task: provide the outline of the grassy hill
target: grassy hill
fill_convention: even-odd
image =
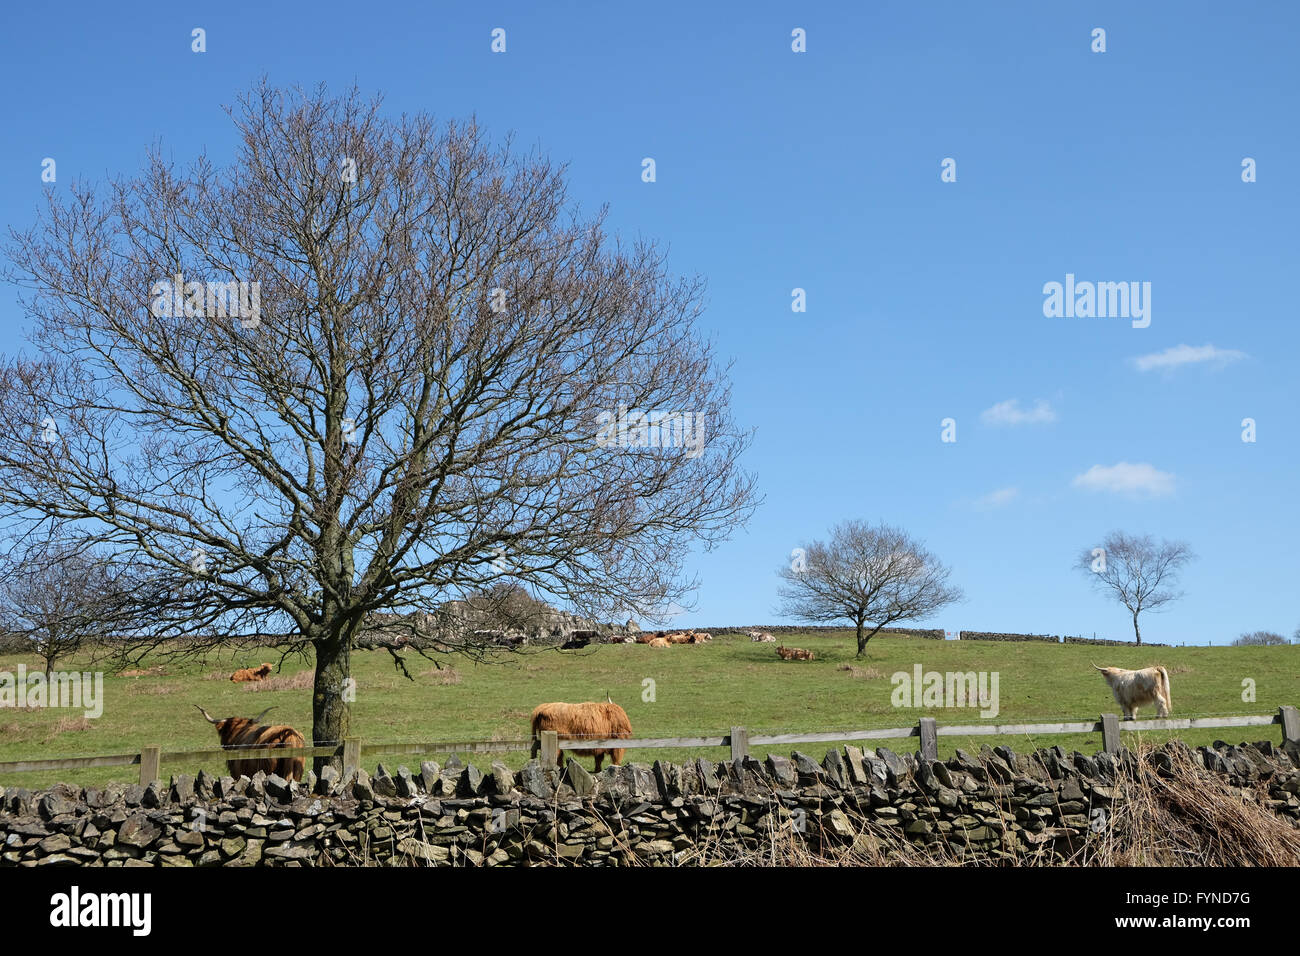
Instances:
[[[527,738],[529,713],[538,702],[603,700],[607,690],[628,712],[636,737],[724,735],[735,724],[752,733],[809,732],[909,726],[921,716],[935,716],[941,724],[981,723],[978,710],[893,708],[891,674],[921,665],[925,670],[999,673],[999,723],[1089,719],[1117,710],[1108,688],[1089,662],[1133,668],[1160,662],[1170,671],[1174,717],[1274,713],[1280,704],[1300,704],[1300,646],[1144,648],[973,641],[945,642],[885,634],[873,639],[863,660],[855,657],[851,631],[783,636],[782,643],[814,649],[813,662],[781,662],[770,644],[754,644],[740,635],[720,635],[710,644],[657,650],[641,645],[613,645],[572,652],[533,650],[484,664],[442,657],[443,669],[417,656],[407,657],[414,683],[398,675],[387,652],[354,652],[357,687],[352,733],[368,742]],[[103,715],[90,721],[78,711],[0,709],[0,761],[133,752],[150,743],[168,750],[215,748],[217,735],[193,707],[199,703],[215,716],[250,715],[273,706],[269,720],[310,732],[311,661],[293,659],[266,685],[233,685],[227,678],[235,668],[278,659],[264,652],[244,651],[185,661],[156,656],[138,666],[147,672],[133,677],[105,673]],[[1089,753],[1101,748],[1100,733],[1023,738],[939,738],[941,753],[1003,742],[1018,750],[1055,744]],[[61,780],[87,785],[136,780],[136,768],[120,768],[0,775],[0,785],[35,788]],[[1143,735],[1153,741],[1177,735],[1194,745],[1225,739],[1280,739],[1278,727]],[[724,748],[707,751],[631,751],[627,760],[726,758]],[[35,656],[0,656],[0,671],[39,667]],[[879,742],[899,751],[917,749],[913,738]],[[495,756],[515,768],[528,758],[523,752]],[[85,658],[59,665],[64,670],[96,668]],[[1245,679],[1255,681],[1255,701],[1242,701]],[[200,769],[163,764],[163,776]],[[820,759],[828,745],[810,744],[801,748]],[[421,757],[391,758],[416,768]],[[494,755],[468,758],[485,768]],[[208,772],[226,772],[216,762]]]

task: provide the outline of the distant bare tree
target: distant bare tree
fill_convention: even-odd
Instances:
[[[1281,635],[1273,632],[1262,631],[1245,633],[1233,641],[1233,646],[1265,646],[1284,645],[1288,644],[1287,639]]]
[[[475,628],[492,629],[529,634],[538,632],[552,611],[545,603],[536,599],[524,588],[513,582],[500,582],[469,596],[461,603],[466,617]]]
[[[693,589],[681,570],[689,549],[722,541],[755,507],[754,484],[738,463],[750,435],[732,424],[725,373],[697,328],[703,283],[671,274],[655,245],[610,240],[600,214],[585,217],[567,200],[564,168],[489,140],[474,122],[438,126],[425,114],[386,119],[377,100],[273,89],[262,83],[231,109],[239,148],[228,168],[203,158],[181,171],[155,150],[141,176],[113,183],[105,196],[80,182],[50,191],[38,226],[10,237],[11,276],[23,286],[38,357],[0,362],[0,516],[18,525],[44,523],[136,566],[153,586],[137,609],[142,634],[156,641],[195,634],[188,648],[252,633],[282,634],[285,650],[314,652],[313,739],[323,745],[347,734],[352,640],[371,612],[432,616],[443,603],[509,579],[594,617],[631,604],[659,605]],[[678,434],[649,433],[645,414],[676,414]],[[464,654],[483,651],[470,632],[441,638]]]
[[[25,644],[26,649],[39,655],[44,662],[47,679],[57,661],[112,635],[118,609],[114,569],[110,564],[91,555],[65,547],[45,546],[11,554],[0,567],[0,627]]]
[[[781,581],[779,614],[797,619],[825,623],[848,620],[855,624],[858,656],[862,656],[870,639],[889,624],[926,617],[963,597],[961,590],[948,584],[950,570],[915,540],[899,529],[883,525],[873,527],[859,521],[847,521],[832,528],[829,542],[815,541],[804,546],[794,562],[777,570]]]
[[[1137,645],[1142,643],[1138,615],[1145,610],[1156,611],[1182,596],[1182,592],[1174,590],[1180,570],[1196,557],[1185,543],[1162,540],[1158,545],[1151,536],[1135,536],[1116,531],[1109,533],[1100,548],[1084,549],[1076,566],[1090,576],[1095,586],[1109,593],[1131,612]]]

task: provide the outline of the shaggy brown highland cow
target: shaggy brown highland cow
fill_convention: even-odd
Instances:
[[[556,730],[559,740],[631,738],[631,725],[626,713],[621,706],[608,701],[575,703],[555,702],[539,705],[533,712],[531,722],[533,736],[532,757],[536,757],[540,749],[540,732]],[[603,758],[608,753],[614,765],[621,765],[625,749],[598,749],[581,753],[593,754],[595,761],[595,771],[599,772]],[[558,751],[557,756],[558,765],[564,767],[563,751]]]
[[[271,664],[267,663],[263,663],[258,668],[246,668],[240,669],[232,674],[230,680],[233,682],[241,682],[258,681],[262,680],[272,672],[273,668]]]
[[[214,724],[219,734],[223,749],[230,750],[281,747],[300,748],[306,746],[303,736],[291,727],[282,725],[262,726],[260,722],[270,708],[253,718],[230,717],[219,720],[211,717],[201,706],[195,705],[209,722]],[[303,757],[286,757],[246,759],[228,759],[227,764],[230,774],[237,779],[242,775],[252,777],[258,770],[279,775],[286,780],[302,780],[305,765]]]

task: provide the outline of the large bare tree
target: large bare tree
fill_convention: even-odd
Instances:
[[[828,623],[847,620],[855,624],[858,656],[862,656],[870,639],[888,625],[907,620],[921,619],[962,598],[962,591],[948,583],[951,571],[917,541],[898,528],[882,525],[872,526],[860,521],[847,521],[832,527],[829,542],[815,541],[800,548],[792,562],[777,571],[781,581],[779,614],[802,620]]]
[[[377,99],[272,88],[263,81],[229,110],[239,145],[225,167],[204,156],[181,170],[155,149],[142,172],[99,191],[83,183],[51,190],[37,225],[10,235],[10,275],[22,286],[36,354],[0,364],[0,502],[10,523],[39,526],[110,553],[146,583],[137,625],[153,640],[194,634],[191,646],[237,634],[282,633],[287,650],[314,650],[313,737],[320,744],[347,734],[351,647],[363,618],[372,611],[435,613],[443,602],[507,579],[592,616],[630,605],[661,605],[695,586],[681,574],[686,553],[721,541],[755,506],[752,479],[737,462],[749,435],[732,424],[725,373],[697,329],[703,283],[671,274],[654,243],[625,244],[606,235],[603,212],[586,216],[567,198],[564,167],[489,139],[474,122],[437,124],[427,115],[386,118]],[[646,429],[645,418],[666,414],[688,428]],[[446,635],[445,645],[473,653],[473,635]]]
[[[1108,593],[1130,611],[1137,645],[1142,643],[1138,615],[1145,610],[1156,611],[1183,595],[1175,589],[1179,573],[1195,556],[1185,543],[1162,540],[1158,543],[1150,536],[1129,535],[1119,531],[1113,531],[1107,535],[1101,546],[1083,550],[1076,566],[1089,576],[1097,588]]]

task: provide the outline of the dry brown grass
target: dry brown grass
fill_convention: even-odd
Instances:
[[[163,683],[159,684],[149,683],[133,683],[126,686],[126,694],[133,696],[168,696],[175,693],[181,693],[184,689],[183,685],[175,683]]]
[[[1111,866],[1300,866],[1300,827],[1269,809],[1267,789],[1262,783],[1253,788],[1235,788],[1222,776],[1196,767],[1189,747],[1177,742],[1145,751],[1145,758],[1125,775],[1126,800],[1115,808],[1105,838],[1099,842],[1092,865]]]
[[[436,667],[427,669],[419,673],[419,677],[428,679],[430,683],[437,685],[453,685],[460,684],[463,679],[461,673],[454,667],[448,665],[441,668]]]
[[[304,670],[292,675],[275,675],[267,677],[259,681],[247,682],[240,685],[245,692],[296,690],[311,689],[314,685],[314,673],[310,670]]]
[[[50,726],[45,739],[50,740],[62,734],[85,731],[91,729],[94,725],[92,721],[84,717],[76,717],[66,716],[61,717]]]
[[[144,669],[130,669],[121,671],[116,675],[120,677],[164,676],[166,672],[164,665],[157,665]]]
[[[883,672],[873,667],[862,668],[851,664],[842,664],[836,670],[849,672],[851,676],[856,679],[880,679],[886,676]]]

